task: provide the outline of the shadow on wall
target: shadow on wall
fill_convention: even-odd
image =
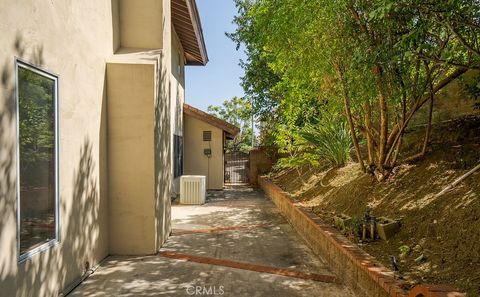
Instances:
[[[62,209],[62,213],[65,217],[60,222],[67,221],[63,258],[66,268],[71,270],[71,279],[67,280],[67,283],[71,283],[74,279],[78,277],[79,272],[85,273],[91,268],[92,262],[95,257],[93,253],[100,239],[99,215],[100,207],[100,197],[97,176],[95,173],[97,166],[94,161],[92,143],[86,137],[80,150],[80,159],[74,173],[72,202],[70,208],[66,207],[65,203],[61,203]]]
[[[158,67],[158,71],[156,79],[157,87],[155,98],[155,125],[154,136],[155,154],[154,158],[155,166],[155,209],[157,246],[160,247],[166,239],[171,230],[170,221],[171,214],[170,205],[171,203],[170,196],[173,186],[172,182],[171,149],[171,142],[170,95],[171,86],[166,64],[164,51],[152,50],[150,56],[145,60],[152,60],[156,62]],[[113,36],[112,43],[113,53],[122,47],[120,20],[121,1],[117,0],[111,0],[112,24],[112,30]],[[170,24],[166,25],[166,20],[164,17],[163,22],[163,28],[170,28]],[[102,170],[102,163],[99,168]]]
[[[64,285],[71,283],[87,270],[93,256],[93,251],[99,240],[100,232],[98,223],[100,200],[96,170],[93,154],[92,142],[86,136],[79,150],[79,155],[75,154],[75,158],[80,157],[74,169],[73,181],[63,180],[60,172],[60,184],[63,185],[59,208],[60,216],[60,244],[53,247],[19,264],[17,250],[17,221],[16,206],[17,202],[16,187],[16,111],[14,63],[13,57],[5,61],[1,69],[1,77],[2,91],[0,95],[0,246],[0,292],[12,295],[23,296],[52,296],[57,295]],[[39,66],[43,66],[43,46],[32,47],[27,50],[23,45],[22,36],[18,34],[14,43],[15,55],[31,63]],[[69,186],[71,181],[73,185]]]
[[[73,180],[73,190],[71,203],[67,203],[67,197],[61,195],[59,208],[60,212],[60,244],[50,249],[40,256],[35,256],[33,260],[28,260],[19,266],[17,285],[18,295],[23,296],[53,296],[59,293],[59,286],[71,284],[90,268],[93,248],[98,242],[100,233],[98,224],[99,208],[99,197],[97,181],[94,175],[95,165],[93,158],[91,142],[86,137],[80,150],[80,159],[75,169]]]
[[[111,0],[112,26],[112,52],[115,53],[118,49],[120,46],[120,26],[119,21],[120,23],[119,15],[119,11],[120,7],[119,4],[119,0]]]
[[[12,56],[5,59],[1,69],[0,117],[0,246],[1,250],[0,257],[0,283],[3,290],[9,291],[15,289],[15,277],[17,261],[16,230],[16,169],[15,165],[16,161],[16,133],[15,76],[14,60]],[[21,35],[17,33],[13,46],[14,51],[17,56],[22,58],[26,55]]]
[[[171,83],[167,73],[167,69],[164,65],[164,52],[162,51],[159,58],[157,81],[157,86],[155,108],[155,127],[154,131],[155,135],[154,141],[155,145],[155,176],[156,216],[157,244],[157,249],[161,246],[168,236],[171,229],[170,217],[171,219],[171,202],[170,195],[172,191],[172,170],[170,154],[171,148],[171,135],[170,102],[169,98],[171,90]]]

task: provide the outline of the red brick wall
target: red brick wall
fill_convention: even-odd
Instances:
[[[269,172],[276,161],[276,155],[273,150],[264,148],[257,148],[250,151],[249,160],[249,175],[250,173],[249,179],[252,185],[256,187],[258,186],[258,176]]]
[[[439,297],[443,296],[464,297],[465,295],[450,287],[444,286],[417,286],[408,293],[408,285],[394,277],[393,272],[378,262],[371,256],[352,243],[334,228],[321,222],[319,218],[310,211],[297,204],[289,197],[288,193],[283,192],[280,188],[264,177],[258,177],[258,183],[265,193],[276,205],[294,228],[304,239],[315,253],[326,262],[337,276],[359,296],[374,297],[400,296],[405,297]]]

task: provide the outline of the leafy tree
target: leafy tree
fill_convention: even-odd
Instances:
[[[221,106],[213,106],[211,104],[208,108],[209,113],[230,123],[240,128],[240,132],[233,141],[227,142],[227,151],[241,151],[248,152],[252,146],[252,137],[253,131],[251,127],[252,113],[252,108],[251,101],[243,97],[234,97],[229,100],[224,101]]]
[[[305,125],[306,104],[314,99],[317,109],[316,114],[335,113],[343,116],[347,121],[359,163],[363,170],[373,173],[382,181],[396,164],[405,130],[413,117],[420,108],[428,103],[429,107],[428,123],[420,157],[425,153],[431,131],[431,124],[434,95],[440,90],[469,70],[478,68],[478,5],[468,1],[433,1],[354,0],[342,1],[320,0],[236,0],[240,15],[235,19],[238,30],[229,36],[238,43],[244,43],[249,57],[244,82],[255,80],[255,74],[268,69],[276,80],[269,80],[270,85],[262,83],[261,94],[268,94],[268,100],[275,103],[275,116],[269,117],[280,126],[287,124],[287,133],[295,133],[294,125],[300,128]],[[365,161],[359,146],[365,140],[368,152]]]
[[[237,44],[237,50],[239,50],[242,43],[245,45],[247,54],[247,61],[240,60],[240,65],[245,69],[245,74],[242,78],[242,85],[246,95],[254,101],[253,112],[261,119],[267,119],[271,114],[271,110],[277,108],[280,94],[276,93],[274,89],[280,78],[270,67],[271,58],[266,52],[262,50],[263,43],[262,36],[258,31],[255,25],[256,19],[249,12],[255,8],[254,1],[236,1],[237,7],[239,12],[234,21],[238,26],[237,32],[225,34]]]

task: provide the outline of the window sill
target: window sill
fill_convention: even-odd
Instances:
[[[47,242],[24,253],[20,255],[18,259],[18,263],[21,264],[32,258],[32,257],[49,249],[54,246],[56,246],[59,242],[56,238],[52,240]]]

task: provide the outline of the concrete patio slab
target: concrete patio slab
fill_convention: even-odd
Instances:
[[[316,257],[279,213],[273,204],[259,192],[246,188],[241,188],[210,193],[207,204],[199,206],[174,205],[172,211],[173,233],[158,255],[142,257],[111,257],[105,261],[97,271],[73,292],[70,296],[244,296],[354,296],[346,287],[329,280],[336,278],[321,260]],[[177,259],[161,255],[174,255]]]

